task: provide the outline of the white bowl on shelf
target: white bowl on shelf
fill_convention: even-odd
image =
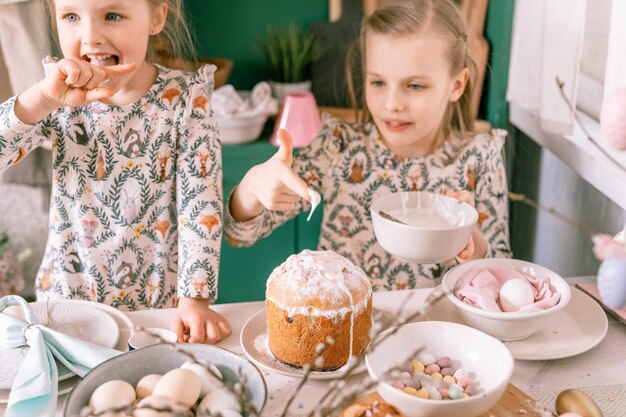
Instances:
[[[258,115],[244,116],[235,116],[227,118],[224,118],[217,116],[217,125],[218,127],[220,140],[222,144],[240,144],[252,142],[259,138],[263,130],[265,124],[268,118],[268,114],[256,114]]]

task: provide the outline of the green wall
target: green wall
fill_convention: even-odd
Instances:
[[[511,37],[514,6],[514,0],[491,0],[489,5],[485,29],[485,35],[490,45],[490,53],[487,88],[486,105],[486,118],[494,126],[507,129],[508,117],[508,104],[505,99],[507,86]]]
[[[250,89],[258,82],[267,78],[267,71],[255,44],[266,36],[267,26],[286,26],[292,21],[299,26],[307,28],[312,22],[328,20],[328,0],[187,0],[185,5],[190,16],[197,39],[199,56],[204,57],[218,56],[228,58],[234,61],[233,71],[229,80],[237,89]]]

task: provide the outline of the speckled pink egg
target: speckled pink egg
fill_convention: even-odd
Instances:
[[[603,103],[600,118],[601,130],[603,139],[612,147],[619,150],[626,150],[626,87],[620,87],[607,95]]]

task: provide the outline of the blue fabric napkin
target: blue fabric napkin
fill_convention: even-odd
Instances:
[[[26,300],[18,296],[11,295],[0,298],[0,346],[7,348],[17,348],[28,345],[29,349],[22,365],[18,371],[12,385],[5,417],[16,417],[31,416],[54,417],[56,410],[58,383],[58,374],[55,358],[82,378],[93,368],[102,362],[118,355],[122,352],[90,343],[50,329],[39,323],[35,315]],[[5,308],[16,305],[24,310],[24,321],[2,312]]]

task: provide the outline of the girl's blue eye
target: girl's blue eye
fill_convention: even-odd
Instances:
[[[63,18],[69,22],[74,22],[78,21],[78,16],[75,14],[70,13],[70,14],[65,15]]]
[[[107,13],[105,19],[105,20],[110,21],[116,21],[121,20],[121,16],[119,14],[113,13]]]
[[[376,87],[380,87],[384,86],[384,82],[379,80],[374,80],[370,82],[370,84]]]
[[[411,89],[414,90],[420,90],[424,88],[424,86],[420,84],[415,83],[411,83],[407,86]]]

